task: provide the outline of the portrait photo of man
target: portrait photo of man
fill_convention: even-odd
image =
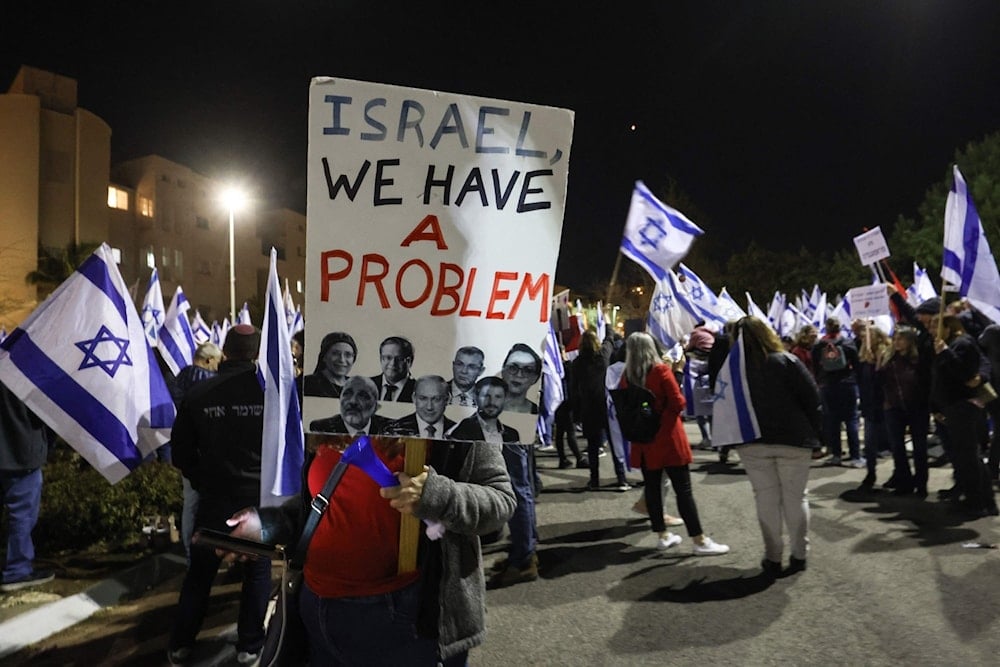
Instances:
[[[379,404],[377,387],[370,378],[359,376],[352,376],[345,383],[341,391],[340,402],[340,414],[332,417],[314,420],[309,425],[310,432],[348,434],[352,436],[363,434],[375,435],[381,433],[383,428],[389,423],[388,419],[375,414]]]
[[[453,378],[447,383],[449,403],[453,405],[468,406],[475,406],[475,383],[484,370],[485,353],[480,348],[472,346],[465,346],[457,349],[452,365]]]
[[[391,422],[382,431],[382,435],[414,436],[432,439],[443,439],[446,432],[454,426],[455,422],[444,416],[445,408],[448,404],[447,384],[443,377],[436,375],[428,375],[415,379],[414,402],[415,412]]]
[[[401,336],[391,336],[384,339],[380,345],[379,350],[382,373],[371,378],[377,388],[379,400],[385,402],[412,402],[415,380],[409,375],[414,359],[414,352],[412,344],[409,340]]]
[[[515,428],[505,425],[498,420],[504,409],[508,391],[506,382],[501,378],[490,376],[480,379],[475,386],[477,413],[462,420],[447,434],[449,438],[457,440],[484,441],[497,444],[520,442],[519,432]]]

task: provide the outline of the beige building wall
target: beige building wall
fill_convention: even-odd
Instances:
[[[154,262],[159,271],[165,302],[169,303],[178,284],[208,322],[229,316],[229,213],[220,200],[222,184],[159,156],[151,155],[110,167],[111,128],[95,114],[77,107],[77,81],[30,67],[22,67],[6,95],[0,95],[0,325],[10,331],[36,306],[36,289],[25,284],[25,275],[36,269],[39,244],[59,251],[71,243],[107,243],[120,252],[120,271],[141,305]],[[288,280],[296,303],[305,305],[301,286],[304,279],[305,216],[287,209],[272,210],[258,201],[235,213],[236,309],[248,301],[255,324],[260,324],[271,244],[279,249],[279,278]],[[109,203],[109,186],[121,195]]]

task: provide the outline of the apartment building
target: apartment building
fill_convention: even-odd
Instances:
[[[180,284],[188,299],[209,322],[229,315],[229,212],[220,199],[224,184],[154,154],[111,167],[111,129],[99,116],[77,106],[76,80],[27,66],[21,68],[5,95],[0,95],[0,324],[10,330],[38,305],[36,287],[26,284],[24,276],[37,268],[40,247],[59,252],[71,245],[107,243],[116,251],[120,270],[140,302],[154,265],[158,268],[165,301]],[[234,246],[237,308],[248,301],[255,321],[260,321],[271,247],[278,249],[278,277],[288,280],[295,302],[302,305],[305,268],[305,216],[289,209],[273,209],[262,203],[256,202],[234,215]]]

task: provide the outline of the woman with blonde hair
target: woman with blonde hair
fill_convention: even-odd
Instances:
[[[665,550],[682,542],[681,536],[668,531],[663,517],[663,474],[666,473],[676,493],[679,512],[694,543],[693,555],[704,556],[726,554],[730,547],[715,542],[703,532],[693,496],[689,466],[693,459],[690,445],[683,427],[681,416],[685,407],[685,400],[670,366],[662,361],[654,341],[647,333],[635,332],[626,339],[625,369],[621,386],[632,385],[645,386],[655,397],[655,408],[660,414],[659,428],[651,442],[631,442],[630,461],[632,466],[640,468],[644,481],[644,497],[653,532],[658,536],[657,550]]]
[[[761,564],[766,576],[773,577],[781,573],[783,548],[783,524],[789,534],[791,555],[788,573],[805,570],[808,545],[809,510],[806,490],[813,448],[819,446],[821,430],[821,404],[819,390],[810,372],[796,356],[784,351],[781,341],[767,324],[755,317],[744,317],[737,324],[736,337],[742,336],[745,353],[745,370],[754,412],[761,436],[757,440],[740,446],[739,453],[753,490],[758,518],[764,540],[765,554]]]
[[[927,440],[929,429],[929,419],[930,359],[921,359],[921,350],[916,329],[902,325],[897,325],[889,348],[878,364],[878,374],[882,390],[885,425],[894,462],[894,469],[889,481],[882,486],[893,489],[897,495],[908,495],[913,493],[921,497],[927,496],[928,466]],[[905,446],[905,433],[908,427],[911,436],[913,465],[912,472]]]

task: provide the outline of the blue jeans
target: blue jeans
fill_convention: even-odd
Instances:
[[[39,512],[42,483],[41,467],[30,471],[0,471],[0,490],[2,490],[3,501],[9,512],[9,533],[7,537],[6,562],[2,572],[2,578],[4,582],[14,581],[29,576],[33,571],[32,563],[35,553],[31,533],[37,522]]]
[[[840,433],[840,427],[843,423],[846,429],[850,459],[860,459],[860,448],[857,405],[858,397],[858,389],[856,384],[839,382],[821,386],[821,393],[823,408],[823,424],[826,443],[834,457],[839,457],[843,454]]]
[[[419,607],[419,581],[400,590],[380,595],[346,598],[321,598],[305,584],[300,596],[300,611],[309,640],[311,665],[326,667],[367,667],[372,666],[399,667],[403,665],[418,667],[433,667],[439,664],[437,641],[417,636],[416,623]],[[461,667],[467,663],[467,651],[443,661],[446,667]]]
[[[508,523],[511,544],[508,555],[508,563],[519,568],[527,567],[536,548],[537,536],[535,505],[527,447],[523,445],[504,443],[502,447],[503,456],[517,502],[515,511]]]
[[[214,549],[193,545],[190,552],[189,567],[182,586],[176,613],[176,619],[169,645],[170,650],[193,646],[202,624],[207,607],[212,585],[221,563],[221,557],[215,555]],[[243,566],[243,577],[237,626],[237,650],[257,654],[263,645],[265,633],[264,620],[271,591],[271,561],[266,559],[246,560]]]

